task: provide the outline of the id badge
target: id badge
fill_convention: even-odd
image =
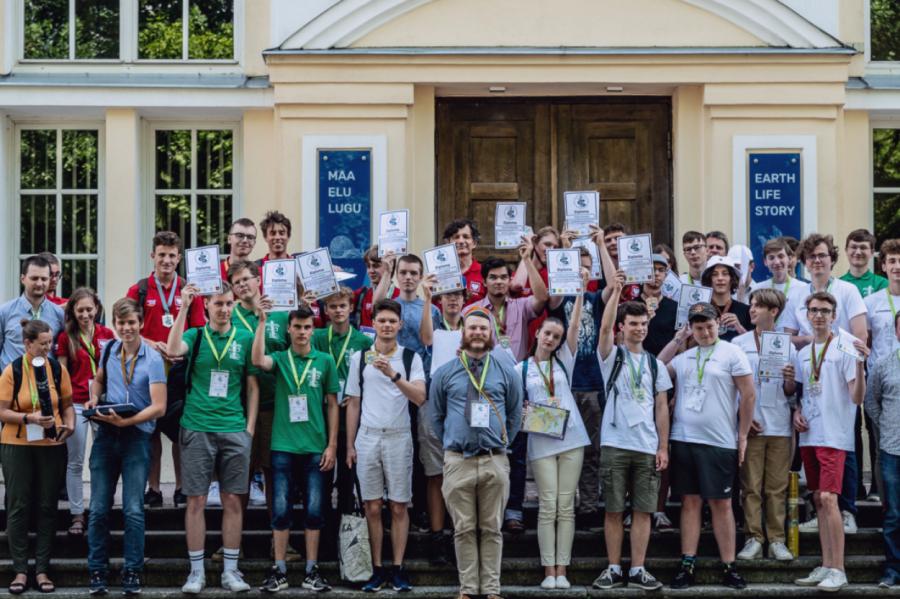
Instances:
[[[44,429],[40,425],[36,424],[26,424],[26,439],[28,443],[40,441],[44,439]]]
[[[624,415],[629,428],[634,427],[645,420],[645,413],[643,408],[639,402],[635,400],[619,402],[621,403],[623,415]]]
[[[229,371],[213,370],[210,373],[210,378],[209,397],[226,398],[228,394],[229,376]]]
[[[370,365],[374,363],[378,356],[378,352],[371,350],[365,351],[364,358],[366,365]]]
[[[162,314],[162,325],[167,328],[171,328],[174,325],[175,319],[173,315],[169,313]]]
[[[801,412],[805,418],[809,421],[819,416],[820,413],[817,402],[809,398],[804,398],[801,405]]]
[[[289,405],[289,418],[291,423],[308,422],[309,420],[308,404],[306,395],[296,395],[288,397]]]
[[[498,340],[501,347],[505,349],[509,349],[511,345],[510,337],[503,335],[505,336],[500,336]]]
[[[760,394],[761,396],[760,401],[762,407],[771,408],[777,407],[779,398],[778,397],[778,391],[780,384],[766,381],[760,387]]]
[[[808,385],[808,390],[810,395],[816,397],[822,394],[822,383],[817,381],[812,383]]]
[[[686,408],[693,411],[698,412],[702,411],[702,408],[705,401],[705,395],[702,387],[698,386],[696,387],[690,387],[688,390],[688,395],[686,403]]]
[[[490,425],[490,408],[488,404],[484,402],[474,402],[471,404],[470,419],[470,427],[475,428],[488,428]]]

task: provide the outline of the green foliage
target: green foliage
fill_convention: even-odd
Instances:
[[[871,0],[871,52],[872,60],[881,61],[893,61],[900,60],[900,4],[895,0]]]
[[[234,55],[233,43],[234,33],[232,0],[206,0],[202,2],[190,2],[189,7],[188,40],[188,58],[196,60],[233,59]],[[142,0],[140,8],[140,21],[138,37],[139,59],[182,59],[183,21],[181,17],[182,4],[181,0]]]
[[[233,40],[234,36],[233,13],[231,2],[208,3],[219,5],[215,7],[207,6],[207,13],[202,12],[197,3],[190,4],[189,31],[189,59],[234,59]]]
[[[69,55],[68,32],[68,0],[26,0],[24,8],[24,58],[29,59],[67,59]]]
[[[37,130],[27,129],[20,132],[20,188],[25,189],[51,189],[56,187],[56,130]]]
[[[76,2],[76,20],[75,59],[115,59],[119,57],[119,0],[92,0],[88,2]]]
[[[140,6],[138,41],[138,55],[140,59],[181,59],[183,54],[182,41],[183,35],[181,13],[181,0],[164,0],[155,2],[142,0]]]
[[[894,129],[876,129],[873,133],[873,159],[874,187],[900,187],[900,130]],[[886,239],[900,237],[900,194],[890,193],[875,193],[874,212],[875,233],[879,244]]]

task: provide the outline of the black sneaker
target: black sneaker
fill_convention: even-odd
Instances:
[[[737,571],[733,563],[724,566],[722,584],[727,587],[735,589],[744,589],[746,586],[746,582],[743,578]]]
[[[162,507],[163,503],[163,497],[160,491],[155,491],[149,487],[144,496],[144,502],[147,507],[154,508]]]
[[[121,584],[124,595],[129,596],[133,596],[141,594],[142,590],[141,580],[138,572],[131,570],[124,570],[122,575]]]
[[[628,575],[628,585],[650,591],[662,588],[663,583],[657,579],[645,569],[642,568],[640,572],[634,575]]]
[[[426,532],[430,531],[430,520],[427,512],[415,511],[411,515],[410,520],[410,524],[421,532]]]
[[[678,571],[670,586],[674,589],[682,589],[691,587],[695,584],[694,563],[682,560]]]
[[[302,584],[302,588],[318,592],[330,591],[332,588],[324,577],[322,577],[318,570],[318,566],[313,566],[311,572],[307,574]]]
[[[393,590],[397,592],[408,592],[412,590],[412,586],[409,581],[407,573],[404,567],[402,565],[394,568],[393,573],[392,582]]]
[[[107,572],[97,571],[93,571],[90,575],[89,591],[90,595],[99,596],[106,595],[108,592]]]
[[[604,590],[626,586],[627,583],[622,571],[616,572],[607,567],[593,583],[593,587],[597,589]]]
[[[268,574],[264,582],[259,588],[260,591],[271,593],[275,593],[280,591],[285,590],[289,587],[287,578],[285,573],[282,573],[276,565],[273,565],[270,569]]]
[[[362,587],[362,592],[377,592],[383,589],[389,582],[384,568],[376,565],[373,570],[373,575]]]
[[[445,549],[445,544],[443,538],[443,532],[433,532],[429,534],[427,542],[427,551],[429,558],[429,564],[433,566],[445,566],[449,564]]]
[[[186,505],[187,498],[184,494],[180,488],[174,490],[173,497],[173,503],[176,508],[182,505]]]

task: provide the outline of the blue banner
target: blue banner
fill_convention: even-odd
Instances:
[[[348,287],[359,288],[367,279],[363,255],[371,244],[372,200],[372,150],[330,150],[320,149],[318,157],[318,211],[319,215],[318,246],[328,248],[334,264],[346,271],[354,273],[358,276],[345,282]]]
[[[749,230],[750,248],[756,261],[752,277],[755,281],[762,281],[772,276],[764,263],[763,247],[768,240],[782,236],[790,236],[800,239],[802,234],[801,227],[801,155],[797,152],[781,152],[777,153],[752,153],[748,154],[749,166]]]

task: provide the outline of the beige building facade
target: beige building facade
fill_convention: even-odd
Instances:
[[[391,0],[232,0],[223,10],[232,17],[230,57],[193,58],[193,27],[185,27],[181,58],[147,59],[144,2],[110,2],[118,25],[116,57],[80,59],[78,28],[70,36],[69,57],[41,58],[28,37],[29,0],[0,0],[0,206],[6,223],[0,273],[5,298],[16,292],[18,259],[34,251],[50,248],[65,259],[68,286],[90,282],[110,303],[150,269],[150,241],[155,227],[166,226],[182,231],[189,246],[223,242],[229,220],[243,215],[258,221],[267,209],[280,209],[293,220],[292,252],[319,245],[318,158],[320,149],[371,149],[371,212],[408,208],[413,251],[434,246],[449,219],[469,215],[491,229],[495,201],[528,202],[531,223],[563,225],[562,193],[574,189],[600,190],[604,222],[617,220],[675,246],[686,229],[723,230],[736,242],[748,243],[748,152],[781,150],[800,153],[802,233],[820,230],[841,238],[856,227],[876,228],[876,202],[900,191],[873,176],[873,131],[892,128],[900,107],[893,62],[871,60],[870,8],[866,0]],[[193,19],[191,0],[181,0],[185,16]],[[73,0],[69,19],[81,27]],[[261,238],[254,254],[266,252]]]

